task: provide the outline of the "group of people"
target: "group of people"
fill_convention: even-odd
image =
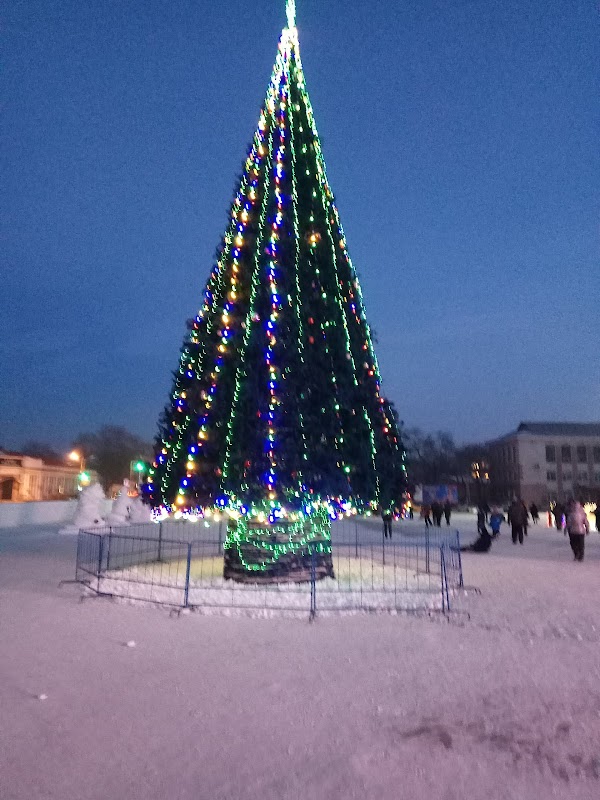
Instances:
[[[440,527],[442,523],[442,517],[444,517],[449,527],[450,523],[453,507],[448,499],[444,504],[434,501],[431,505],[425,504],[421,506],[421,515],[427,528],[433,525]],[[395,518],[402,518],[402,513],[396,509],[380,507],[379,509],[383,523],[384,538],[392,538],[392,523]],[[414,515],[412,504],[409,504],[406,508],[406,515],[409,519],[413,519]]]
[[[421,516],[423,517],[426,527],[428,528],[433,525],[440,527],[441,525],[442,516],[444,517],[447,525],[449,526],[453,507],[449,500],[446,500],[444,504],[437,501],[430,504],[424,504],[421,509]]]
[[[507,520],[500,509],[492,509],[483,504],[478,507],[477,517],[478,539],[470,545],[460,549],[476,552],[487,552],[491,548],[492,540],[499,536],[502,523],[507,521],[511,528],[512,540],[513,544],[524,544],[524,538],[528,532],[529,515],[535,525],[539,520],[539,509],[533,502],[528,509],[525,503],[519,498],[515,498],[509,507]],[[557,529],[564,529],[565,535],[568,535],[575,561],[583,561],[585,548],[585,536],[589,534],[590,530],[588,519],[582,503],[571,499],[566,506],[555,506],[554,511]],[[597,504],[595,513],[596,519],[596,528],[600,533],[600,504]],[[491,532],[487,530],[488,516]]]

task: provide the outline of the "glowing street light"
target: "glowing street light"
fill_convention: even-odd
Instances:
[[[141,487],[147,467],[146,463],[140,459],[130,462],[130,481],[136,485],[139,493]]]
[[[67,455],[67,459],[74,462],[78,462],[80,471],[78,475],[78,490],[81,491],[82,487],[87,486],[91,483],[91,474],[85,470],[85,457],[83,453],[77,450],[73,450]]]
[[[75,450],[74,450],[68,454],[67,458],[72,461],[76,461],[80,463],[84,462],[84,457],[79,451]]]

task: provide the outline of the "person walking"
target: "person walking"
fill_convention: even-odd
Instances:
[[[443,507],[445,519],[448,526],[450,525],[450,522],[452,510],[452,506],[448,498],[444,503],[444,507]]]
[[[569,507],[567,518],[567,528],[569,535],[570,544],[574,555],[574,560],[582,562],[584,558],[585,540],[585,536],[589,534],[589,524],[585,510],[580,502],[574,501]]]
[[[600,502],[596,502],[596,507],[594,513],[595,517],[596,529],[599,533],[600,531]]]
[[[434,526],[440,527],[443,513],[443,505],[436,500],[432,503],[431,508]]]
[[[565,507],[560,503],[556,502],[554,507],[553,512],[555,519],[556,530],[563,530],[563,516],[565,512]]]
[[[537,524],[539,520],[539,510],[536,504],[532,502],[529,508],[529,512],[531,516],[532,522],[535,524]]]
[[[504,516],[498,508],[493,508],[490,517],[490,522],[489,522],[492,532],[492,538],[496,538],[499,536],[502,523],[506,521]]]
[[[393,517],[392,513],[389,509],[387,510],[382,510],[381,514],[383,522],[384,530],[384,537],[392,539],[392,521]]]
[[[508,512],[511,526],[512,538],[513,544],[517,544],[517,540],[522,546],[524,542],[524,535],[527,518],[527,510],[524,504],[520,498],[515,498],[511,504]]]
[[[426,504],[421,506],[421,515],[425,522],[426,528],[430,528],[432,524],[431,515],[430,517],[431,511],[431,507]]]

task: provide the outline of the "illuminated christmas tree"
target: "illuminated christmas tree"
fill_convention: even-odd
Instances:
[[[332,574],[329,519],[337,514],[399,503],[404,487],[404,456],[392,407],[380,394],[380,377],[360,288],[331,191],[301,64],[293,0],[287,0],[287,27],[283,30],[266,98],[230,214],[230,220],[205,290],[203,302],[184,343],[170,401],[161,418],[156,457],[144,492],[150,503],[177,515],[220,512],[229,514],[224,577],[261,581],[306,580],[306,554],[318,550],[318,575]]]

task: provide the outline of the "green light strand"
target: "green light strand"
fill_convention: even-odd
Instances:
[[[245,333],[238,357],[233,398],[226,439],[225,456],[222,468],[221,487],[225,492],[226,482],[228,477],[232,451],[233,433],[242,380],[245,375],[245,356],[256,314],[255,308],[260,280],[260,252],[265,230],[265,224],[269,193],[265,188],[263,195],[259,225],[254,258],[254,268],[252,277],[249,307],[245,321]],[[268,152],[266,167],[266,174],[270,176],[273,162],[273,139],[275,124],[274,108],[275,104],[275,87],[278,83],[277,79],[281,74],[281,68],[277,69],[280,58],[279,53],[271,84],[273,90],[271,98],[266,104],[269,121],[269,129]]]
[[[374,348],[369,324],[368,324],[360,282],[354,268],[347,249],[345,236],[339,215],[327,177],[326,168],[314,115],[305,83],[298,43],[296,39],[296,59],[298,66],[299,86],[304,96],[308,117],[315,139],[315,151],[317,155],[318,168],[322,187],[330,201],[343,246],[343,250],[359,301],[357,305],[360,311],[359,315],[364,327],[365,333],[364,337],[367,345],[372,364],[377,386],[381,387],[381,379],[379,367]],[[367,417],[371,439],[374,445],[374,422],[367,411]],[[380,403],[378,409],[384,418],[384,422],[390,429],[395,427],[394,422],[385,416]],[[380,390],[376,388],[376,397],[380,399]],[[377,485],[379,480],[376,472]]]
[[[297,348],[300,362],[304,364],[304,330],[300,308],[300,290],[299,273],[300,251],[300,237],[298,211],[297,179],[296,168],[297,158],[294,146],[294,130],[295,122],[293,113],[294,105],[291,101],[291,92],[290,94],[289,113],[291,160],[293,221],[295,236],[295,256],[294,267],[295,289],[295,300],[293,304],[298,330]],[[308,448],[303,414],[299,403],[298,408],[298,415],[300,426],[302,445],[302,461],[308,461]],[[303,476],[301,470],[298,470],[298,476],[299,488],[303,483]],[[288,67],[287,78],[291,84],[290,62],[288,57],[287,63]]]

